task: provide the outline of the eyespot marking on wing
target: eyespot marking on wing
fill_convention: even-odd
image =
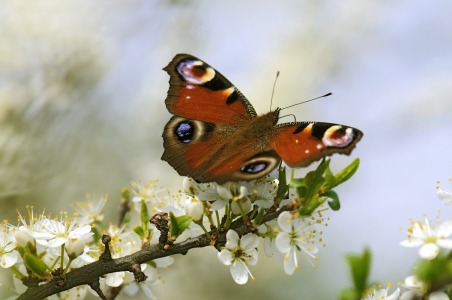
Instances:
[[[185,81],[191,83],[199,85],[205,84],[215,78],[215,70],[212,68],[205,65],[202,61],[196,60],[191,60],[182,60],[177,66],[177,71],[182,77]]]

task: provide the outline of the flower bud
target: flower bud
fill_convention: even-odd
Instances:
[[[192,217],[193,221],[198,221],[202,219],[204,211],[204,209],[203,205],[201,201],[195,197],[188,197],[185,203],[185,211],[188,216]]]

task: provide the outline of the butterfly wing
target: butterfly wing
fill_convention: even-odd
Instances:
[[[261,123],[266,120],[264,116],[258,117],[248,124],[218,125],[196,120],[191,120],[175,116],[166,124],[163,135],[165,152],[162,157],[181,175],[191,177],[200,182],[213,182],[222,183],[229,181],[251,180],[260,178],[266,175],[278,165],[280,159],[274,150],[270,147],[269,134],[258,137],[253,129],[256,122]],[[261,131],[256,132],[270,132],[273,126],[271,122]]]
[[[233,84],[209,65],[196,57],[186,54],[177,54],[165,69],[170,76],[170,87],[165,101],[168,111],[174,115],[166,125],[163,134],[165,148],[162,159],[167,161],[180,175],[193,177],[200,182],[209,182],[214,181],[220,183],[228,181],[249,180],[262,177],[274,168],[280,160],[270,146],[268,141],[258,141],[256,134],[251,128],[266,126],[261,132],[270,132],[274,121],[271,116],[265,118],[257,117],[256,113],[250,103]]]
[[[168,111],[174,115],[186,118],[218,124],[235,124],[240,121],[249,120],[256,116],[256,112],[250,103],[237,88],[220,73],[203,61],[191,55],[185,54],[177,54],[165,69],[170,76],[170,86],[167,97],[165,101]]]
[[[362,137],[363,133],[359,130],[355,128],[337,124],[317,122],[299,122],[295,123],[287,123],[278,125],[274,127],[271,138],[271,146],[286,164],[292,167],[301,167],[306,166],[313,162],[336,153],[344,154],[348,155]]]

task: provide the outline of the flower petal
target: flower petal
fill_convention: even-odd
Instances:
[[[292,248],[286,255],[284,258],[284,270],[286,274],[291,275],[294,273],[295,269],[299,268],[298,267],[298,263],[296,254],[296,250]]]
[[[401,246],[406,247],[418,247],[424,244],[423,240],[410,238],[401,242],[400,243]]]
[[[226,248],[231,249],[232,249],[238,246],[239,240],[240,239],[238,235],[235,231],[231,229],[231,230],[228,231],[226,235],[227,242],[226,243]]]
[[[217,192],[220,197],[225,200],[229,200],[233,198],[233,196],[230,190],[221,185],[218,185],[217,188]]]
[[[429,294],[428,300],[449,300],[450,298],[442,291],[436,291]]]
[[[106,284],[111,287],[117,287],[121,285],[125,277],[125,272],[117,272],[113,273],[107,274],[106,279]]]
[[[436,232],[438,237],[440,238],[444,238],[450,236],[452,233],[452,221],[445,221],[439,225]]]
[[[419,249],[419,254],[421,258],[425,259],[430,260],[434,259],[438,254],[439,253],[439,249],[437,245],[433,243],[428,243],[424,245]]]
[[[249,233],[241,237],[241,239],[240,244],[243,249],[252,249],[257,248],[259,244],[259,237],[251,233]]]
[[[235,262],[231,265],[230,270],[232,276],[234,280],[237,284],[245,284],[248,280],[248,271],[246,267],[245,263],[239,260]]]
[[[452,249],[452,240],[450,239],[439,239],[441,240],[437,240],[437,245],[443,248],[450,249]]]
[[[1,258],[0,263],[2,268],[8,268],[12,266],[16,263],[18,258],[16,254],[14,253],[6,253],[1,256]]]
[[[232,252],[227,249],[222,249],[217,255],[218,259],[224,264],[227,265],[231,265],[233,259]]]
[[[285,211],[286,212],[282,212],[278,217],[278,224],[281,230],[288,233],[292,231],[292,217],[290,213]]]
[[[277,249],[282,253],[287,253],[291,248],[291,240],[288,234],[284,232],[279,232],[276,238],[275,244]]]
[[[452,202],[452,192],[449,192],[442,189],[438,189],[437,192],[437,196],[446,204],[451,204]]]

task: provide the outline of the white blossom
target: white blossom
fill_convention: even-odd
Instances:
[[[249,276],[254,279],[247,265],[256,265],[258,258],[257,247],[259,243],[259,239],[256,235],[249,233],[239,238],[238,234],[233,230],[229,230],[226,235],[227,242],[225,246],[218,254],[219,260],[224,264],[230,267],[231,274],[235,282],[239,284],[245,284],[248,280]]]
[[[318,252],[318,248],[311,243],[311,236],[312,232],[309,226],[308,228],[301,218],[293,218],[290,212],[282,212],[278,218],[278,225],[281,230],[276,237],[276,246],[279,251],[284,254],[284,269],[287,274],[291,275],[298,267],[298,258],[297,254],[300,252],[305,254],[312,259],[318,259],[314,254]]]
[[[223,208],[229,203],[234,204],[233,211],[236,215],[240,215],[240,209],[237,205],[243,205],[242,207],[245,213],[251,209],[251,202],[247,197],[248,191],[246,186],[239,183],[233,182],[228,182],[222,185],[217,185],[217,190],[219,197],[212,205],[211,210],[218,210]],[[240,202],[240,204],[237,203]]]
[[[5,226],[1,225],[0,228],[0,266],[3,268],[9,268],[15,264],[18,260],[18,256],[15,250],[16,246],[16,242],[15,240],[14,233],[10,231],[10,229]]]
[[[388,295],[389,286],[387,289],[375,289],[370,292],[363,297],[362,300],[397,300],[399,297],[400,293],[400,289],[398,287],[392,294]]]
[[[82,224],[90,224],[103,221],[104,217],[102,213],[108,199],[107,195],[100,196],[88,195],[86,200],[82,202],[76,202],[75,207],[76,212],[78,216],[77,217],[78,222]]]
[[[427,291],[428,285],[420,280],[414,276],[408,276],[404,281],[403,286],[409,290],[403,292],[399,300],[403,300],[420,299]],[[449,300],[449,298],[444,292],[440,291],[436,291],[429,294],[427,300]]]
[[[435,228],[430,225],[429,221],[425,218],[425,224],[419,221],[415,222],[413,226],[408,230],[409,232],[408,239],[404,240],[400,244],[405,247],[420,247],[419,254],[421,258],[431,260],[435,258],[439,253],[441,248],[452,249],[452,239],[448,238],[452,233],[452,221],[446,221],[440,224]]]

